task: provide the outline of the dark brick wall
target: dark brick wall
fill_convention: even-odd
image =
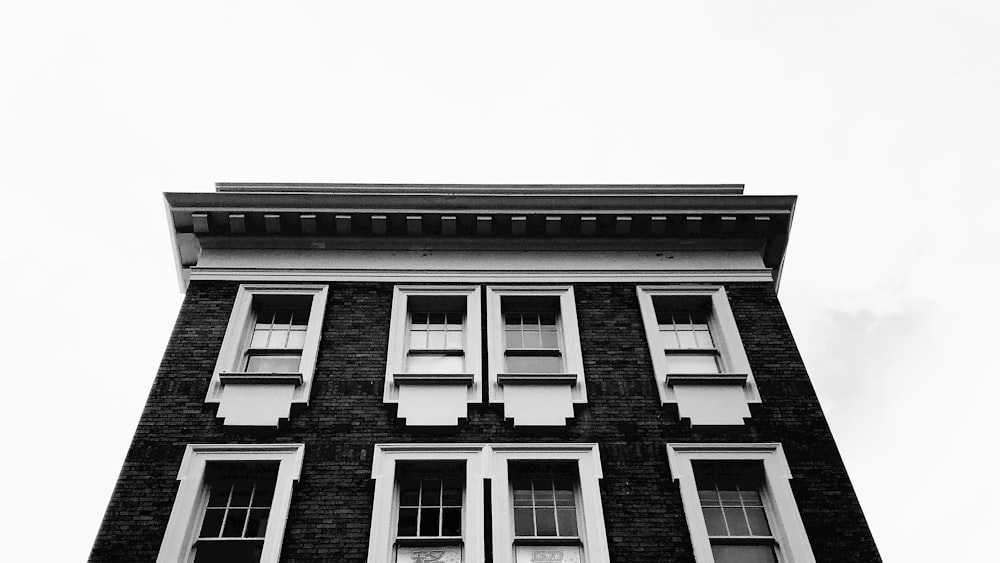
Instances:
[[[729,432],[694,432],[659,404],[634,284],[575,284],[589,399],[566,428],[527,434],[504,422],[498,409],[487,405],[472,406],[469,419],[447,433],[408,430],[382,401],[392,283],[331,283],[311,403],[280,429],[267,433],[225,430],[204,399],[239,284],[227,282],[193,282],[188,292],[91,554],[91,561],[154,561],[177,489],[176,472],[187,443],[304,443],[306,447],[301,479],[294,492],[281,556],[284,562],[324,561],[365,562],[374,490],[370,475],[373,444],[397,442],[513,442],[554,441],[599,442],[605,477],[601,484],[611,557],[613,562],[692,562],[693,557],[679,493],[669,476],[665,447],[666,442],[782,442],[794,476],[792,486],[818,562],[874,562],[880,559],[776,297],[770,284],[727,284],[732,308],[764,402],[747,427]]]

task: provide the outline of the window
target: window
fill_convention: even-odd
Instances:
[[[532,286],[528,287],[487,287],[488,292],[490,401],[504,404],[505,417],[514,419],[515,426],[561,426],[574,416],[573,405],[587,402],[582,356],[572,286]]]
[[[426,426],[456,426],[459,419],[467,417],[468,403],[480,403],[482,371],[479,286],[397,286],[394,292],[387,358],[384,402],[397,404],[397,416],[406,420],[407,425]],[[436,408],[427,408],[432,403]]]
[[[219,403],[218,415],[227,425],[248,426],[276,426],[279,420],[288,418],[292,403],[308,403],[317,357],[327,292],[326,285],[268,285],[244,284],[239,287],[233,310],[206,399],[207,403]]]
[[[273,563],[278,561],[294,481],[299,477],[304,446],[297,444],[276,445],[188,445],[177,476],[180,483],[157,562],[192,561],[196,563],[223,561],[238,563]]]
[[[724,289],[719,286],[639,286],[637,292],[661,403],[677,406],[680,417],[690,420],[692,425],[742,425],[751,414],[748,406],[760,403],[760,397]]]
[[[672,476],[679,484],[697,563],[812,563],[814,559],[788,481],[790,474],[781,446],[773,444],[668,444],[668,457]]]
[[[431,561],[482,563],[487,557],[485,534],[486,510],[491,510],[492,534],[492,560],[496,563],[526,563],[537,561],[608,563],[609,558],[599,486],[601,470],[597,444],[376,444],[371,477],[376,481],[368,563]],[[484,496],[486,478],[491,479],[491,496],[488,505]]]
[[[497,563],[529,563],[539,561],[554,561],[603,563],[609,561],[609,556],[598,482],[602,476],[597,446],[593,444],[490,445],[495,462],[492,490],[493,512],[493,560]]]
[[[440,561],[445,562],[483,562],[485,557],[484,522],[484,463],[483,446],[458,444],[423,445],[417,444],[376,445],[372,475],[376,482],[368,561],[372,563],[400,562],[404,563]]]
[[[206,468],[206,483],[208,498],[198,539],[195,545],[195,563],[218,561],[246,562],[259,563],[261,554],[277,476],[277,463],[263,464],[229,463],[209,464]]]

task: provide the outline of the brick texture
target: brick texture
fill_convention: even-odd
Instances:
[[[90,561],[155,561],[178,485],[176,473],[187,443],[305,443],[303,471],[293,495],[282,552],[282,562],[329,561],[352,563],[366,561],[373,495],[371,463],[374,443],[413,442],[599,442],[605,477],[601,486],[611,560],[617,563],[694,562],[678,488],[669,477],[665,446],[667,442],[781,442],[793,472],[792,486],[817,562],[880,562],[874,542],[772,287],[768,284],[728,284],[726,289],[764,403],[749,425],[737,431],[695,432],[659,403],[635,289],[633,284],[575,284],[589,400],[565,428],[527,433],[504,421],[498,407],[475,404],[456,430],[431,432],[409,429],[394,417],[394,408],[381,403],[393,284],[381,283],[331,283],[310,406],[293,411],[290,422],[276,430],[251,432],[225,429],[204,400],[238,287],[233,282],[193,282],[190,286],[94,546]]]

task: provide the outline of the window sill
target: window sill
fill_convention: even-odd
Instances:
[[[463,545],[463,538],[460,536],[449,536],[445,537],[397,537],[394,544],[398,546],[409,547],[438,546],[458,546]]]
[[[497,375],[497,380],[500,385],[515,384],[539,384],[566,383],[575,384],[579,378],[576,374],[566,374],[562,373],[554,374],[546,374],[542,373],[536,374],[507,374],[501,373]]]
[[[583,543],[579,537],[541,536],[526,536],[522,537],[516,537],[513,541],[513,545],[534,546],[577,546],[582,547]]]
[[[724,373],[722,374],[668,374],[664,385],[669,386],[680,384],[705,385],[746,385],[748,377],[747,374],[738,374]]]
[[[710,543],[714,545],[776,545],[775,539],[771,536],[709,536]]]
[[[222,386],[233,384],[290,384],[301,385],[303,381],[303,375],[300,373],[220,373],[219,380]]]
[[[393,379],[395,383],[424,384],[447,384],[451,383],[471,386],[474,382],[474,374],[393,374]]]

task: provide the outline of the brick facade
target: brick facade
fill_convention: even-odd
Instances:
[[[470,417],[455,430],[420,431],[405,427],[382,400],[393,283],[331,283],[310,405],[294,410],[290,421],[277,430],[252,432],[224,429],[204,400],[239,283],[197,281],[191,283],[92,552],[91,561],[155,561],[177,489],[177,470],[187,443],[304,443],[305,455],[301,478],[294,491],[282,549],[282,562],[333,561],[361,563],[366,560],[373,496],[371,469],[373,444],[405,442],[598,442],[603,463],[602,499],[612,562],[693,562],[692,548],[679,493],[667,470],[666,442],[782,442],[794,477],[791,483],[816,559],[822,562],[877,562],[880,558],[771,284],[734,282],[725,286],[764,403],[746,427],[736,431],[693,431],[659,401],[634,283],[574,283],[589,398],[565,428],[526,432],[504,422],[498,406],[470,405]]]

